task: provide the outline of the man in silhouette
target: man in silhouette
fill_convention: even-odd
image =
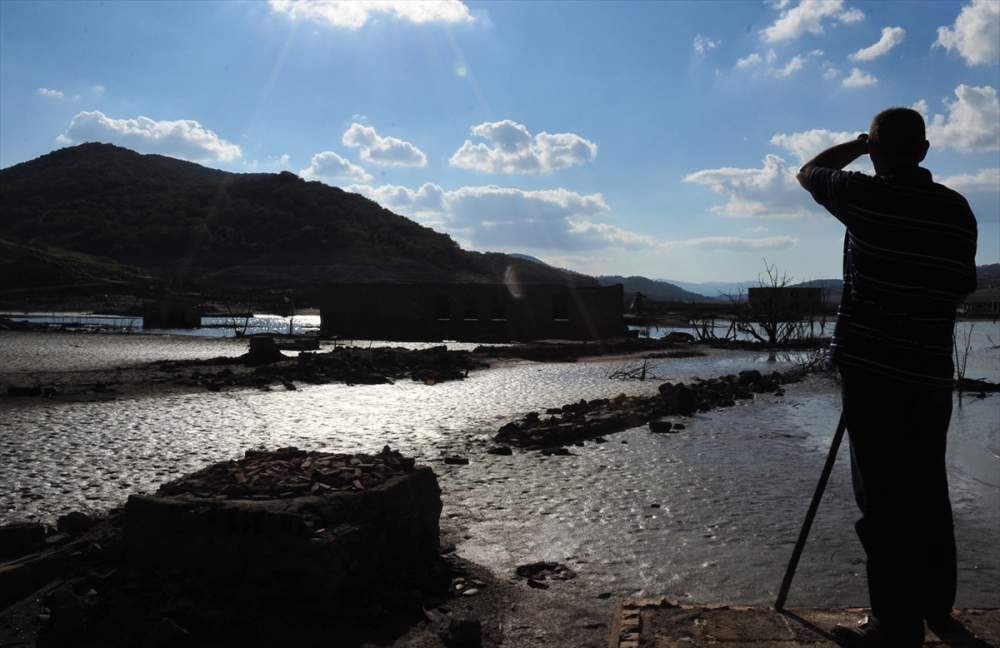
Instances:
[[[796,176],[803,188],[847,227],[844,249],[844,291],[829,355],[842,376],[842,401],[850,441],[854,490],[862,515],[855,528],[865,551],[871,615],[852,627],[837,625],[832,633],[847,644],[862,646],[922,646],[925,622],[939,634],[954,624],[951,613],[956,591],[956,551],[945,464],[946,437],[952,409],[953,375],[952,348],[957,306],[976,288],[976,220],[963,196],[933,181],[930,172],[919,166],[928,151],[923,116],[909,108],[891,108],[874,117],[869,132],[825,150],[802,167]],[[868,154],[876,175],[842,171],[847,165]]]

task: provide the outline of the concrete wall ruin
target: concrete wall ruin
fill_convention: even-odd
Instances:
[[[322,603],[338,600],[359,582],[366,581],[405,561],[426,559],[439,552],[439,517],[442,505],[436,477],[429,467],[418,466],[362,492],[328,491],[287,499],[231,500],[190,496],[130,496],[124,509],[123,530],[124,546],[128,559],[143,567],[184,570],[206,575],[229,598],[246,597],[261,601],[294,599]]]
[[[443,340],[500,342],[548,339],[584,340],[590,341],[618,337],[623,334],[623,285],[606,287],[571,287],[560,285],[524,285],[513,287],[502,284],[328,284],[323,287],[321,310],[321,332],[323,336],[338,336],[342,338],[406,341],[439,341]]]

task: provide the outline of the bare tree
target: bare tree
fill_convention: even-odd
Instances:
[[[780,273],[775,264],[768,264],[765,258],[766,278],[762,275],[758,278],[759,289],[751,299],[749,293],[745,299],[742,288],[734,295],[727,295],[734,310],[733,322],[737,331],[769,346],[776,346],[784,344],[791,340],[803,337],[806,326],[802,320],[802,309],[790,300],[787,289],[793,280],[787,273]]]
[[[958,406],[962,407],[963,381],[965,376],[969,354],[972,346],[973,330],[975,326],[975,321],[970,321],[969,326],[960,337],[957,325],[953,331],[953,348],[956,374],[957,374],[956,386],[958,394]]]

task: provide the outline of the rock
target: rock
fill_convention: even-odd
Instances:
[[[513,455],[512,449],[508,446],[496,446],[498,447],[491,448],[487,450],[487,454],[495,455],[508,456]]]
[[[63,585],[47,595],[44,600],[45,607],[51,610],[50,619],[36,637],[36,644],[39,648],[71,646],[77,645],[86,632],[86,621],[83,601],[72,590],[69,585]]]
[[[42,395],[42,390],[40,386],[28,387],[9,386],[7,390],[7,395],[13,397],[36,397]]]
[[[671,432],[673,425],[672,421],[654,420],[649,422],[649,427],[651,432],[658,433],[667,433]]]
[[[526,581],[529,587],[539,589],[548,589],[549,585],[543,582],[537,581],[530,578]]]
[[[16,523],[0,527],[0,561],[38,551],[45,540],[45,526],[39,523],[29,522]]]
[[[533,580],[568,580],[576,577],[576,573],[571,569],[565,565],[552,561],[544,561],[523,565],[516,568],[516,575]]]
[[[446,458],[445,456],[444,463],[450,465],[469,465],[469,459],[467,458],[455,456],[451,456]]]
[[[73,535],[85,532],[93,526],[94,522],[91,518],[82,512],[75,511],[57,518],[57,528],[59,532]]]
[[[452,619],[447,630],[441,634],[442,641],[450,648],[474,648],[481,646],[482,638],[482,623],[477,619],[469,617],[459,617]]]
[[[142,648],[169,648],[187,646],[193,644],[193,639],[191,633],[181,627],[171,619],[167,617],[162,617],[145,636],[142,643]]]

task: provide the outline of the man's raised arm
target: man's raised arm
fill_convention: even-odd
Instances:
[[[807,190],[811,189],[808,184],[809,175],[813,168],[830,168],[840,170],[860,157],[869,154],[868,139],[867,133],[862,133],[857,139],[836,145],[820,153],[803,165],[797,173],[797,179],[801,186]]]

